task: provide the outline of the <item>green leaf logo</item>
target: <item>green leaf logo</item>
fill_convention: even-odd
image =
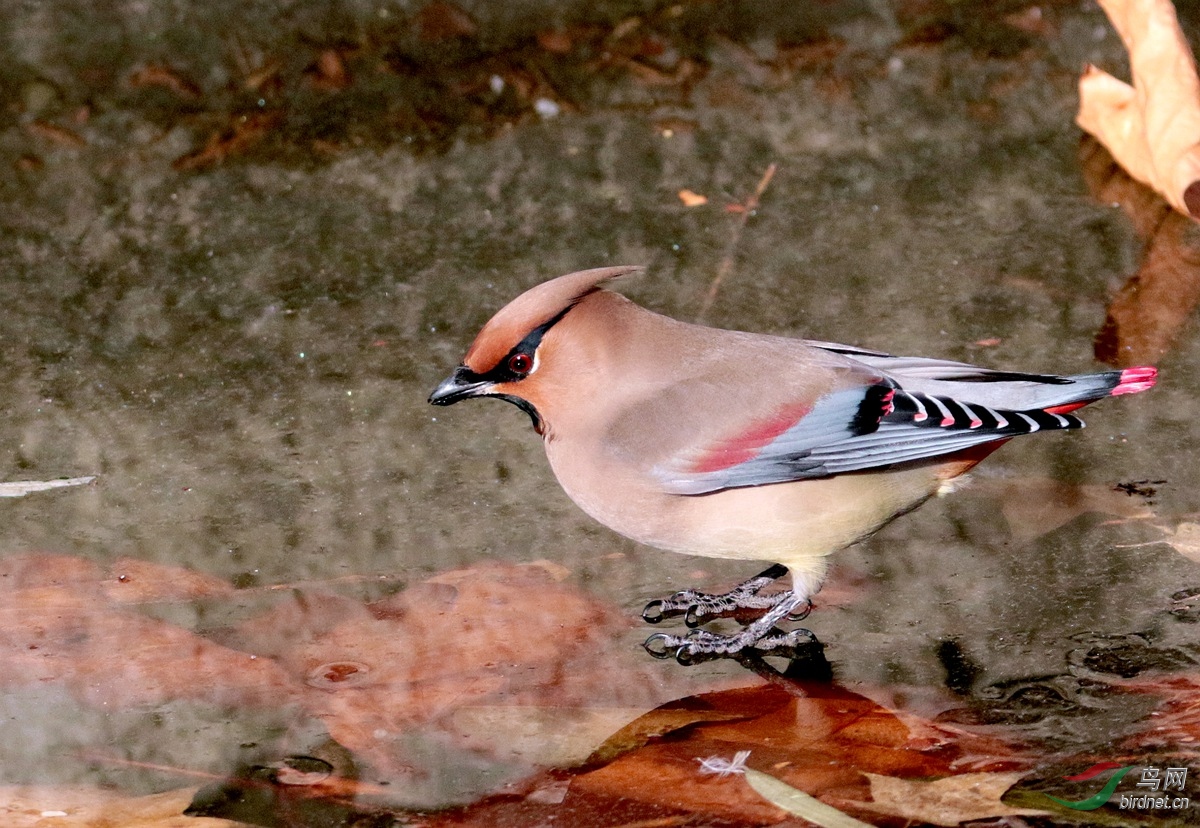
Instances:
[[[1092,796],[1076,802],[1069,801],[1045,794],[1047,798],[1059,804],[1075,810],[1088,811],[1097,809],[1108,802],[1119,783],[1134,766],[1127,766],[1121,767],[1113,763],[1101,763],[1079,774],[1066,778],[1070,780],[1084,780],[1093,778],[1115,767],[1120,767],[1099,792]]]

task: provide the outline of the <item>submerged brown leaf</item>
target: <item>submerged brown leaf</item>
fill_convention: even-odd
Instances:
[[[903,779],[948,776],[973,771],[997,771],[1023,766],[1013,746],[999,740],[950,729],[928,722],[915,729],[895,714],[864,697],[839,686],[812,682],[795,685],[796,693],[771,685],[702,695],[664,706],[618,732],[592,757],[595,762],[626,750],[607,764],[573,779],[566,805],[575,797],[634,799],[659,808],[707,814],[717,818],[767,824],[783,819],[781,810],[752,793],[737,774],[702,774],[700,762],[709,757],[728,757],[749,749],[748,765],[852,815],[864,816],[871,791],[866,772]],[[653,786],[643,784],[646,779],[656,780]]]
[[[124,584],[116,574],[107,576],[95,563],[69,556],[28,554],[6,557],[0,565],[0,686],[31,686],[60,685],[86,704],[115,708],[160,704],[179,699],[238,704],[271,705],[286,704],[300,686],[270,660],[224,647],[182,628],[126,609],[126,603],[228,593],[232,588],[200,573],[126,559],[116,567],[138,575]]]
[[[1050,478],[1026,477],[1009,479],[980,477],[969,484],[972,492],[977,492],[998,503],[1013,536],[1024,541],[1045,535],[1085,514],[1097,513],[1130,520],[1151,518],[1153,514],[1144,501],[1107,485],[1073,483]]]
[[[116,603],[139,603],[194,600],[205,598],[227,598],[236,591],[230,583],[221,578],[187,568],[160,564],[124,556],[110,565],[107,578],[103,581],[103,590],[106,597]]]
[[[1173,214],[1165,219],[1147,246],[1141,266],[1110,302],[1105,321],[1095,339],[1096,358],[1114,366],[1128,366],[1156,362],[1168,353],[1200,302],[1200,229],[1192,222]]]
[[[484,752],[512,749],[499,736],[530,720],[518,710],[508,716],[498,705],[531,708],[535,720],[553,718],[538,713],[557,703],[568,710],[557,719],[595,737],[595,723],[588,717],[571,714],[571,709],[624,700],[603,688],[614,683],[604,665],[612,663],[612,643],[628,622],[563,579],[564,571],[542,564],[519,565],[487,563],[438,575],[379,602],[364,606],[335,596],[303,595],[245,624],[230,640],[272,658],[310,689],[304,696],[305,709],[324,722],[331,736],[386,774],[406,773],[410,763],[395,747],[399,737],[420,725],[445,719],[445,730],[467,748]],[[489,734],[470,731],[471,717],[452,718],[454,711],[482,706],[502,729]],[[636,705],[645,703],[653,688],[628,676],[618,684]],[[568,752],[576,756],[589,750],[576,744]]]
[[[1119,205],[1128,217],[1136,233],[1145,243],[1140,267],[1119,290],[1110,302],[1104,323],[1095,337],[1094,347],[1096,359],[1111,365],[1122,367],[1155,362],[1168,352],[1185,327],[1200,299],[1200,226],[1172,210],[1148,187],[1133,180],[1114,160],[1110,153],[1095,140],[1088,138],[1081,144],[1080,157],[1084,177],[1093,196],[1102,203]]]
[[[1193,56],[1181,30],[1171,0],[1099,0],[1125,45],[1130,59],[1132,86],[1091,65],[1086,68],[1079,82],[1080,106],[1076,122],[1103,144],[1128,173],[1161,193],[1173,207],[1187,215],[1200,217],[1200,85]]]

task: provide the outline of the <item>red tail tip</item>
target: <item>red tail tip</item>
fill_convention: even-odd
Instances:
[[[1157,369],[1152,366],[1140,366],[1122,370],[1118,384],[1110,392],[1110,396],[1116,396],[1142,392],[1155,386],[1157,379]]]

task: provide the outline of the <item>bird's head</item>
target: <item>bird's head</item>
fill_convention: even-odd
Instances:
[[[483,327],[468,350],[462,364],[435,388],[428,400],[433,405],[450,405],[465,399],[480,397],[496,397],[512,403],[529,414],[539,434],[543,431],[544,423],[536,405],[541,377],[545,363],[552,357],[541,347],[549,332],[578,304],[589,295],[600,290],[603,283],[642,269],[634,265],[592,269],[565,275],[540,284],[520,295],[494,315]]]

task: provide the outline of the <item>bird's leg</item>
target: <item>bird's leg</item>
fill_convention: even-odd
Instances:
[[[806,629],[798,629],[787,632],[775,629],[776,625],[807,604],[807,597],[790,590],[775,596],[776,604],[760,618],[733,634],[720,634],[702,630],[694,630],[685,636],[657,634],[647,639],[644,646],[649,653],[658,658],[666,658],[672,655],[682,664],[691,664],[710,659],[737,655],[749,647],[759,651],[786,654],[805,642],[815,640],[813,633]]]
[[[686,626],[694,628],[706,621],[735,615],[741,611],[750,610],[769,611],[790,594],[786,592],[760,595],[762,589],[788,573],[788,569],[780,564],[775,564],[754,577],[741,583],[727,593],[715,595],[689,589],[678,592],[667,598],[650,602],[643,611],[642,616],[646,622],[656,624],[667,619],[684,615]],[[807,609],[802,609],[802,613],[793,619],[798,620],[807,614]]]

